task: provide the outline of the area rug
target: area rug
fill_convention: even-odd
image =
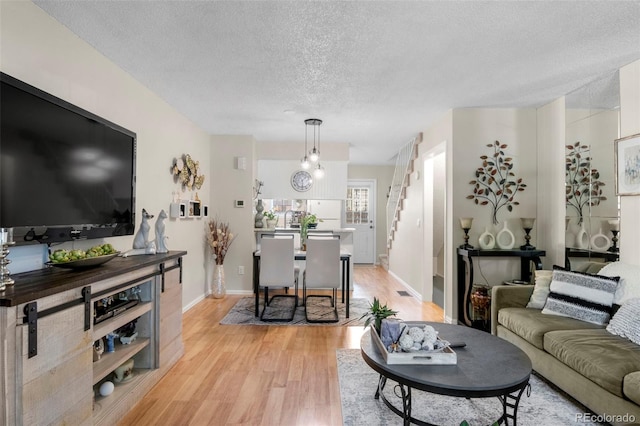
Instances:
[[[402,425],[402,419],[390,410],[383,401],[374,399],[379,375],[364,362],[359,349],[338,349],[336,353],[342,409],[343,424],[349,426]],[[492,424],[501,414],[502,408],[498,398],[470,399],[443,396],[419,391],[412,391],[412,416],[432,424],[458,426],[465,420],[472,426]],[[563,426],[572,424],[597,425],[597,423],[578,421],[578,416],[588,412],[585,408],[577,403],[533,374],[530,379],[531,393],[529,397],[524,393],[519,405],[517,421],[520,426]],[[387,399],[399,407],[401,400],[393,394],[396,382],[388,379],[384,392]]]
[[[325,326],[364,326],[364,321],[359,318],[370,308],[369,300],[357,298],[350,300],[350,317],[346,319],[345,306],[338,297],[337,309],[339,321],[335,323],[308,323],[305,318],[305,310],[304,306],[297,306],[293,321],[261,321],[259,317],[255,317],[255,297],[246,297],[239,300],[229,312],[221,321],[221,325],[292,325]],[[290,314],[294,302],[293,298],[276,298],[267,308],[265,312],[265,318],[283,318]],[[321,317],[325,315],[329,318],[335,317],[328,298],[313,298],[309,299],[308,308],[310,317]],[[260,303],[260,313],[264,306],[261,298]]]

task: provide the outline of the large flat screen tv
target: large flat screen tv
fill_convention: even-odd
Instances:
[[[136,134],[87,111],[0,72],[0,227],[13,227],[16,244],[58,242],[79,239],[90,239],[133,234],[135,219],[135,178]]]

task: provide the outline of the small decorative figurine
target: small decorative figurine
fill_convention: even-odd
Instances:
[[[150,215],[143,207],[142,214],[142,222],[140,228],[134,238],[133,245],[133,249],[125,252],[120,256],[125,257],[135,255],[152,254],[156,253],[156,241],[149,241],[149,233],[150,227],[148,220],[153,218],[155,215]]]
[[[155,226],[155,233],[156,237],[155,241],[156,245],[156,253],[166,253],[169,251],[166,245],[165,226],[164,221],[167,217],[166,211],[161,210],[156,221]]]
[[[148,247],[149,243],[149,234],[150,226],[148,223],[148,219],[155,217],[147,213],[146,209],[142,208],[142,221],[141,226],[136,235],[134,239],[133,246],[134,249],[144,249]]]

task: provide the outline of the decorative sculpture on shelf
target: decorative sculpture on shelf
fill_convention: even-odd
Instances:
[[[143,207],[142,212],[142,220],[140,228],[134,238],[133,245],[133,249],[123,253],[121,257],[127,257],[133,255],[152,254],[156,254],[156,245],[155,241],[149,241],[149,235],[150,227],[148,220],[153,218],[155,215],[150,215]]]
[[[155,238],[156,248],[156,253],[166,253],[169,251],[166,245],[165,226],[164,221],[167,217],[166,211],[161,210],[156,221],[155,226],[155,232],[156,240]]]
[[[514,206],[520,204],[514,199],[518,191],[524,191],[526,187],[522,178],[516,178],[512,170],[514,166],[512,157],[505,157],[505,150],[508,144],[501,144],[498,140],[493,143],[485,145],[495,151],[491,156],[484,155],[480,156],[483,165],[475,171],[476,179],[469,182],[474,186],[473,193],[465,198],[474,200],[475,204],[480,205],[486,205],[490,204],[492,208],[492,220],[494,225],[498,225],[497,214],[502,207],[507,207],[507,210],[511,212]]]

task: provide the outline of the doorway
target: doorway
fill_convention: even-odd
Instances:
[[[376,243],[375,237],[376,233],[375,225],[376,199],[376,179],[363,179],[361,180],[349,180],[347,188],[347,197],[343,206],[342,213],[342,226],[345,228],[353,228],[353,263],[358,263],[371,264],[375,263]]]
[[[445,149],[447,145],[443,143],[424,155],[424,220],[424,226],[425,280],[423,288],[423,300],[431,301],[444,309],[445,303],[445,289],[446,235],[446,184],[446,154]]]

